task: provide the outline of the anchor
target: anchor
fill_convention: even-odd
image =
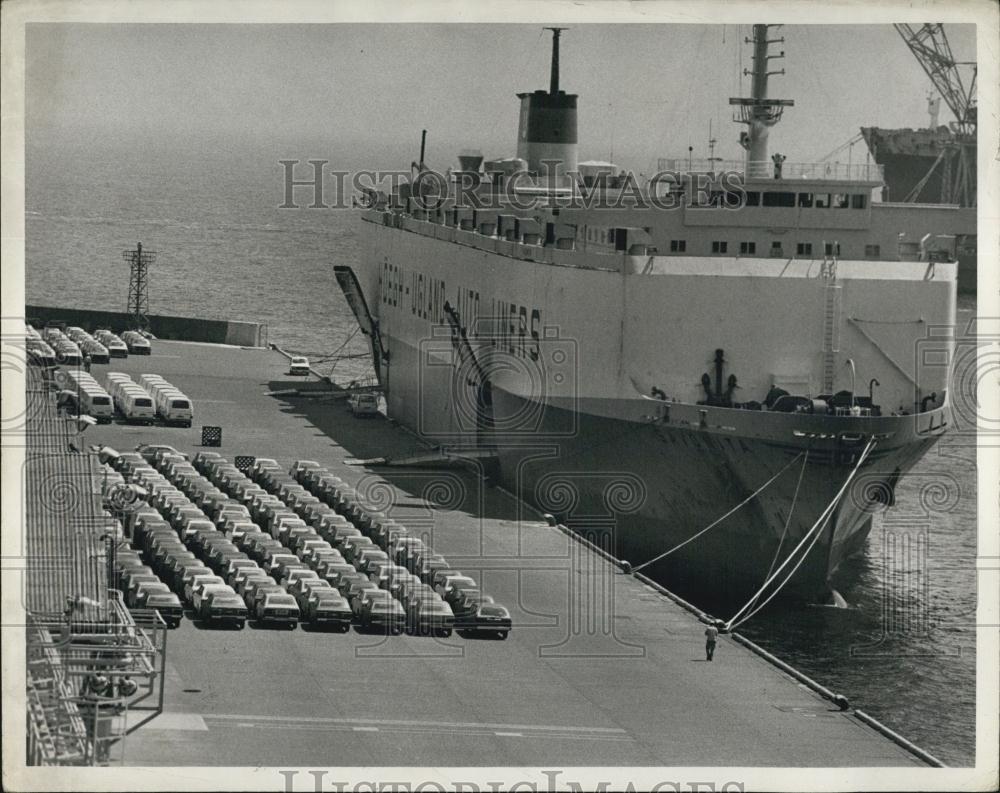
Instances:
[[[705,392],[705,400],[698,404],[707,404],[713,406],[732,407],[732,400],[735,390],[740,387],[737,378],[734,374],[730,374],[726,381],[726,387],[723,391],[723,367],[725,363],[724,350],[718,347],[715,351],[714,363],[715,367],[715,386],[713,391],[712,384],[712,379],[708,373],[704,373],[701,378],[701,384]]]

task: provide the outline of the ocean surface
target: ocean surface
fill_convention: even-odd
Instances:
[[[292,150],[286,145],[189,144],[185,141],[145,142],[53,137],[28,141],[26,169],[26,298],[29,303],[124,311],[129,273],[121,253],[139,243],[157,253],[150,284],[150,313],[267,322],[270,342],[310,357],[318,368],[342,383],[370,372],[365,343],[333,277],[333,265],[357,263],[362,249],[359,218],[350,210],[308,209],[312,192],[302,187],[295,193],[300,209],[284,209],[284,172],[280,159],[328,159],[328,168],[399,167],[413,159],[409,151],[345,154],[315,145]],[[959,426],[899,484],[897,508],[877,518],[865,553],[844,563],[835,583],[847,608],[813,607],[774,603],[739,630],[952,766],[973,764],[975,744],[976,478],[974,435]],[[307,165],[295,177],[311,176]]]

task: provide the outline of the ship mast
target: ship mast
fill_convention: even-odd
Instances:
[[[784,58],[784,50],[774,54],[769,54],[769,45],[773,43],[784,43],[784,38],[768,39],[768,28],[775,25],[758,24],[753,26],[753,37],[745,39],[746,43],[754,45],[752,69],[744,69],[744,74],[752,76],[751,97],[730,98],[730,104],[739,107],[739,113],[734,117],[734,121],[748,125],[748,131],[740,135],[740,142],[746,151],[746,176],[765,176],[768,168],[768,130],[779,121],[785,107],[794,105],[793,100],[768,98],[768,78],[772,75],[784,75],[784,69],[773,71],[769,69],[769,60]]]

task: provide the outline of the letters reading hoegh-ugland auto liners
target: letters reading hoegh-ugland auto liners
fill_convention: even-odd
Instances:
[[[895,483],[941,436],[948,424],[947,370],[953,346],[956,271],[952,207],[872,201],[882,177],[879,165],[791,164],[768,154],[768,133],[791,102],[767,96],[768,25],[754,26],[752,97],[731,100],[747,129],[741,137],[747,160],[738,165],[739,207],[731,208],[733,164],[712,161],[665,163],[682,174],[660,186],[678,209],[644,212],[627,202],[581,203],[576,185],[614,195],[624,189],[612,163],[577,163],[576,96],[559,89],[558,31],[554,31],[551,89],[519,94],[521,109],[517,156],[483,163],[480,155],[464,153],[450,180],[473,185],[477,201],[422,201],[412,181],[390,194],[373,191],[363,215],[365,247],[360,268],[336,267],[337,277],[371,345],[389,415],[440,445],[491,452],[500,480],[571,524],[581,516],[612,516],[616,554],[645,561],[688,539],[737,506],[732,515],[670,556],[659,571],[671,581],[703,580],[717,593],[739,596],[760,586],[772,569],[791,575],[786,589],[811,598],[827,596],[830,573],[866,539],[874,509],[893,503]]]

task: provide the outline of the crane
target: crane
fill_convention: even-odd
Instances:
[[[928,23],[917,28],[907,24],[894,24],[895,28],[914,55],[956,118],[954,130],[958,134],[975,135],[977,122],[975,93],[977,72],[975,62],[960,62],[955,60],[942,23]],[[973,66],[972,75],[967,87],[960,66]]]
[[[950,125],[954,141],[940,155],[925,177],[905,200],[914,200],[939,164],[943,166],[941,200],[966,206],[976,206],[976,163],[977,110],[975,96],[977,72],[976,63],[955,61],[944,27],[941,23],[928,23],[917,27],[906,24],[894,24],[894,26],[956,118]],[[973,67],[967,85],[961,67]]]

